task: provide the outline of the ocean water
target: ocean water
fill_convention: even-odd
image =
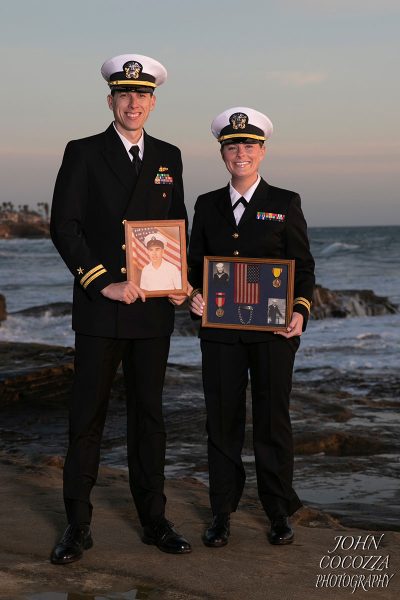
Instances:
[[[69,346],[73,345],[74,336],[70,326],[70,316],[54,317],[49,312],[40,317],[29,317],[12,313],[22,309],[54,302],[72,301],[72,277],[48,239],[33,240],[15,239],[11,240],[0,240],[0,291],[6,298],[9,317],[0,327],[0,340],[38,342]],[[400,226],[387,227],[311,228],[310,235],[312,250],[316,260],[316,274],[318,283],[330,289],[371,289],[378,295],[388,296],[393,303],[400,304]],[[399,368],[400,348],[400,314],[377,317],[364,317],[341,319],[327,319],[310,322],[306,334],[302,336],[301,348],[296,357],[295,373],[298,379],[321,377],[324,371],[333,367],[344,374],[357,371],[380,377]],[[195,338],[173,336],[169,361],[175,364],[200,365],[199,343]]]

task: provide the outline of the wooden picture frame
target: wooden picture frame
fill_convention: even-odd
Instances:
[[[172,293],[187,295],[187,265],[185,220],[164,220],[158,221],[150,220],[148,221],[125,221],[125,241],[127,273],[127,279],[132,281],[144,290],[146,297],[160,297],[167,296]]]
[[[215,256],[205,256],[204,261],[203,296],[205,304],[202,320],[202,326],[207,327],[248,330],[272,331],[284,330],[288,325],[292,317],[295,261],[283,259],[238,258]]]

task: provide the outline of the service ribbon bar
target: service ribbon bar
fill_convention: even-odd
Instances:
[[[173,184],[173,178],[171,175],[163,173],[158,172],[154,181],[155,184]]]
[[[260,211],[256,213],[256,216],[257,220],[265,220],[283,222],[285,219],[285,214],[276,213],[264,212]]]

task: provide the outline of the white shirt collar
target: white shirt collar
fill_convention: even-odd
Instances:
[[[137,145],[139,148],[139,157],[142,161],[143,160],[144,150],[144,135],[143,130],[140,138],[136,144],[134,144],[119,132],[115,125],[115,122],[113,122],[113,125],[116,132],[120,138],[129,156],[130,160],[132,160],[132,156],[130,152],[129,153],[130,149],[133,145]]]
[[[261,179],[261,175],[258,175],[258,177],[256,181],[244,194],[240,194],[233,186],[231,180],[229,183],[229,188],[232,206],[233,206],[238,199],[242,197],[246,199],[247,202],[251,202],[250,201],[256,189],[259,184]]]

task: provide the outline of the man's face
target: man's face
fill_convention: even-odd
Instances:
[[[161,246],[151,245],[148,249],[149,256],[152,263],[157,263],[161,262],[163,256],[164,250]]]
[[[116,127],[119,132],[128,137],[127,134],[137,133],[141,134],[141,131],[150,113],[154,108],[156,100],[155,96],[150,93],[117,91],[112,95],[110,94],[107,98],[109,108],[113,111]]]
[[[254,176],[258,173],[260,163],[264,158],[266,150],[264,145],[254,144],[239,143],[237,144],[226,144],[221,149],[221,154],[227,169],[234,178]]]
[[[222,264],[218,264],[216,265],[217,273],[222,274],[224,271],[224,265]]]

